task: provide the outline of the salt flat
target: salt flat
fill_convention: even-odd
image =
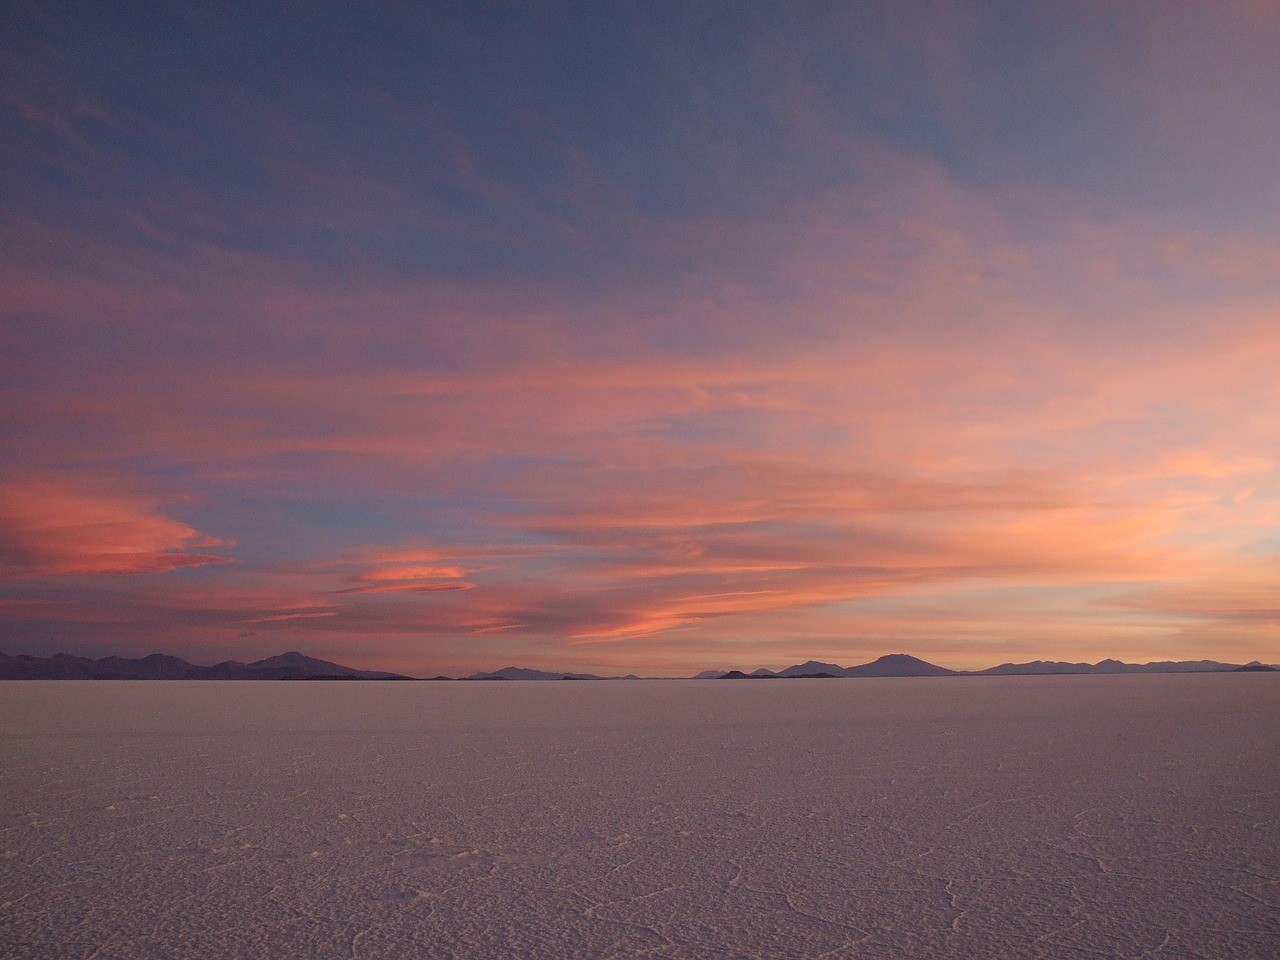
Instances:
[[[1273,674],[743,682],[351,683],[8,682],[0,686],[0,948],[10,958],[283,957],[1129,957],[1273,958],[1280,954],[1280,679]]]

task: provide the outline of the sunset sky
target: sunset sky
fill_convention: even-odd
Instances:
[[[46,3],[17,0],[0,13],[0,165],[0,651],[249,660],[291,649],[357,666],[429,675],[508,666],[683,676],[707,667],[779,667],[812,657],[850,664],[900,650],[958,669],[1026,659],[1280,659],[1280,5],[1273,2],[977,3]]]

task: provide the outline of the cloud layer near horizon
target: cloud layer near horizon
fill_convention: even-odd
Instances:
[[[807,655],[849,661],[900,648],[959,667],[1038,657],[1278,659],[1280,561],[1280,204],[1269,162],[1280,145],[1279,19],[1269,8],[1225,5],[1207,25],[1195,7],[1168,3],[1040,15],[943,3],[922,19],[888,5],[857,23],[808,7],[784,27],[716,5],[562,20],[545,11],[445,13],[406,24],[397,10],[322,11],[312,23],[185,13],[140,27],[90,4],[75,15],[16,9],[3,110],[19,134],[4,160],[13,195],[3,214],[0,613],[6,652],[170,652],[241,659],[293,647],[357,663],[425,673],[521,664],[661,673],[718,665],[780,665]],[[173,49],[152,61],[139,53],[161,34]]]

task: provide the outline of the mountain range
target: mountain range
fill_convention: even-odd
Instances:
[[[906,654],[889,654],[868,663],[851,667],[811,660],[775,672],[762,667],[748,674],[739,670],[708,670],[697,675],[694,679],[743,679],[877,677],[974,676],[1069,674],[1137,674],[1215,672],[1265,672],[1276,668],[1256,662],[1244,665],[1207,660],[1189,661],[1158,661],[1135,665],[1112,659],[1104,659],[1095,664],[1037,660],[1025,663],[1006,663],[978,671],[957,671],[935,665]]]
[[[638,679],[635,675],[619,678],[608,678],[592,674],[559,673],[511,666],[496,671],[476,673],[464,679],[471,680],[590,680],[613,679]]]
[[[113,656],[95,659],[62,654],[45,657],[0,654],[0,680],[42,679],[193,680],[408,680],[416,678],[388,672],[361,670],[307,656],[295,651],[248,663],[229,660],[210,666],[195,665],[178,657],[158,653],[136,659]],[[1188,661],[1159,661],[1136,665],[1108,658],[1095,664],[1037,660],[1025,663],[1006,663],[979,671],[953,671],[906,654],[888,654],[866,664],[848,667],[812,659],[776,672],[762,667],[748,674],[739,670],[707,670],[692,679],[777,679],[977,676],[1065,674],[1130,674],[1220,672],[1271,672],[1278,668],[1256,662],[1243,665],[1206,660]],[[548,671],[510,666],[495,671],[475,673],[465,680],[572,680],[639,679],[634,675],[616,677]],[[440,676],[436,680],[452,679]]]
[[[249,663],[228,660],[212,666],[200,666],[177,657],[158,653],[136,659],[112,656],[96,659],[60,654],[49,657],[0,654],[0,679],[53,679],[184,680],[377,679],[412,679],[401,675],[385,672],[360,670],[307,656],[294,651]]]

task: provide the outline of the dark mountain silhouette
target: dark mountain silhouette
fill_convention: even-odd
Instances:
[[[770,672],[762,673],[758,672],[747,674],[739,670],[732,670],[732,671],[714,676],[715,679],[746,680],[781,679],[781,675]],[[818,674],[807,676],[823,676]]]
[[[979,671],[959,671],[947,669],[906,654],[889,654],[869,663],[851,667],[811,660],[774,672],[762,667],[748,675],[741,670],[721,671],[703,671],[695,679],[714,678],[735,679],[769,677],[793,678],[852,677],[996,676],[1003,675],[1080,674],[1133,674],[1223,672],[1267,672],[1276,668],[1257,663],[1245,666],[1209,660],[1187,661],[1158,661],[1142,664],[1132,664],[1108,658],[1095,664],[1039,660],[1026,663],[1007,663]]]
[[[476,673],[464,679],[471,680],[597,680],[606,678],[590,674],[577,674],[553,672],[510,666],[496,671]]]
[[[23,655],[12,656],[0,653],[0,677],[7,679],[91,679],[95,674],[96,661],[64,654],[59,654],[46,658]],[[116,662],[120,658],[107,658]]]
[[[953,671],[905,654],[889,654],[868,663],[851,667],[843,667],[836,664],[813,660],[788,667],[776,673],[762,667],[750,675],[754,677],[811,678],[842,677],[905,677],[957,675],[958,671]]]
[[[110,678],[128,678],[132,676],[143,675],[147,678],[166,679],[183,679],[190,675],[193,665],[178,657],[157,653],[135,660],[112,656],[99,659],[91,669]],[[88,665],[96,662],[88,659]]]
[[[888,654],[870,663],[846,669],[843,675],[851,677],[914,677],[953,676],[958,675],[958,671],[947,669],[906,654]]]
[[[155,654],[136,659],[113,656],[95,659],[59,654],[46,658],[22,655],[10,656],[0,652],[0,679],[112,679],[145,680],[160,679],[175,680],[209,679],[242,680],[273,679],[411,679],[394,673],[360,670],[306,656],[296,651],[249,663],[227,661],[211,666],[199,666],[174,656]]]
[[[834,679],[839,678],[839,675],[827,672],[813,672],[815,673],[795,674],[791,674],[783,679]],[[769,679],[771,678],[761,677],[758,679]]]
[[[1209,660],[1187,661],[1158,661],[1141,664],[1133,664],[1111,659],[1104,659],[1095,664],[1054,661],[1034,661],[1026,663],[1007,663],[980,671],[971,671],[976,675],[1100,674],[1224,672],[1236,670],[1238,665]]]
[[[40,679],[195,680],[337,680],[414,679],[394,673],[361,670],[291,652],[248,663],[230,660],[210,666],[195,665],[178,657],[158,653],[135,659],[110,656],[95,660],[61,653],[48,657],[0,654],[0,680]],[[872,662],[852,667],[812,660],[775,672],[762,667],[748,674],[740,670],[706,670],[693,679],[792,679],[881,677],[984,676],[1063,674],[1134,674],[1224,672],[1277,672],[1280,668],[1255,661],[1244,665],[1207,660],[1189,661],[1158,661],[1135,665],[1108,658],[1095,664],[1039,660],[1026,663],[1007,663],[979,671],[954,671],[905,654],[889,654]],[[576,680],[637,679],[633,674],[622,678],[511,667],[473,674],[466,680]],[[436,680],[452,679],[437,675]]]
[[[242,679],[411,679],[401,675],[378,671],[365,671],[306,656],[294,651],[246,664],[228,661],[206,669],[214,672],[213,678]]]
[[[775,675],[783,677],[812,676],[821,673],[833,676],[844,676],[844,668],[837,665],[813,660],[809,660],[801,664],[791,666],[780,671]],[[755,672],[760,675],[760,670]]]
[[[1248,664],[1234,668],[1234,672],[1280,672],[1276,667],[1263,664],[1257,661],[1253,661]]]
[[[1103,660],[1096,664],[1049,661],[1037,661],[1021,664],[1008,663],[978,671],[961,671],[948,669],[907,654],[897,653],[882,656],[871,662],[851,667],[843,667],[833,663],[811,660],[776,671],[760,668],[748,673],[739,669],[702,671],[691,679],[811,679],[845,677],[850,678],[1062,674],[1134,674],[1157,673],[1225,672],[1238,669],[1239,665],[1208,660],[1190,661],[1161,661],[1144,664],[1130,664],[1112,659]],[[537,680],[620,679],[589,674],[571,674],[511,666],[495,671],[478,673],[464,679],[471,680]],[[1262,670],[1271,669],[1260,664]]]
[[[1023,663],[1007,663],[975,672],[980,675],[1019,675],[1042,674],[1080,674],[1096,672],[1094,666],[1087,663],[1073,663],[1069,662],[1036,660],[1031,662]]]

